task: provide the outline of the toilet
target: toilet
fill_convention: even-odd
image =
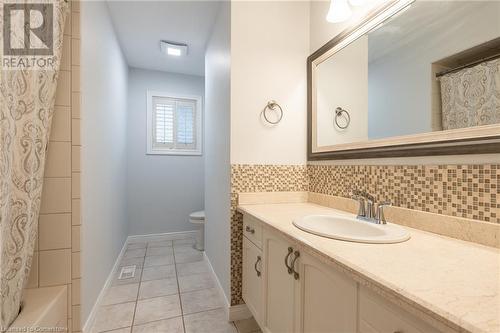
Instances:
[[[205,216],[205,212],[203,211],[196,211],[198,212],[194,212],[189,215],[189,222],[194,224],[197,225],[198,229],[196,238],[195,249],[202,251],[204,250],[204,230]]]

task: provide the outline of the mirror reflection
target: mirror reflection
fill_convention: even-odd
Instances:
[[[314,72],[314,88],[313,119],[316,147],[328,146],[446,130],[457,130],[500,123],[500,1],[415,1],[409,6],[317,65]]]

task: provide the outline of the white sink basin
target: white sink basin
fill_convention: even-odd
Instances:
[[[293,223],[296,227],[304,231],[321,236],[340,240],[364,243],[397,243],[406,241],[410,238],[410,234],[403,228],[394,224],[376,224],[356,219],[355,217],[346,216],[340,215],[310,215],[294,220]]]

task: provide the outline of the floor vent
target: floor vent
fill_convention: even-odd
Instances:
[[[118,278],[119,280],[126,279],[134,278],[136,269],[136,265],[133,265],[129,266],[125,266],[121,268],[120,274]]]

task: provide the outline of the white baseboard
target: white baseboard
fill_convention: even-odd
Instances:
[[[176,232],[168,233],[149,234],[143,235],[136,235],[128,236],[124,243],[120,252],[115,262],[111,271],[106,280],[104,285],[101,290],[97,299],[82,329],[82,333],[92,333],[91,330],[95,321],[97,313],[103,298],[106,293],[112,282],[113,277],[124,254],[128,244],[140,241],[144,241],[165,240],[176,238],[183,234],[190,236],[198,231],[195,231]]]
[[[168,240],[172,239],[177,238],[181,235],[192,236],[192,235],[197,233],[198,230],[192,230],[190,231],[175,232],[167,233],[143,234],[144,235],[134,235],[128,236],[127,241],[128,243],[132,243],[140,241],[145,241],[164,240]]]
[[[128,241],[128,237],[123,245],[121,250],[116,260],[110,273],[107,278],[103,287],[100,292],[98,297],[82,329],[82,333],[92,333],[91,330],[95,321],[97,314],[97,312],[104,297],[106,293],[112,282],[114,274],[117,269],[120,262],[125,252]]]

